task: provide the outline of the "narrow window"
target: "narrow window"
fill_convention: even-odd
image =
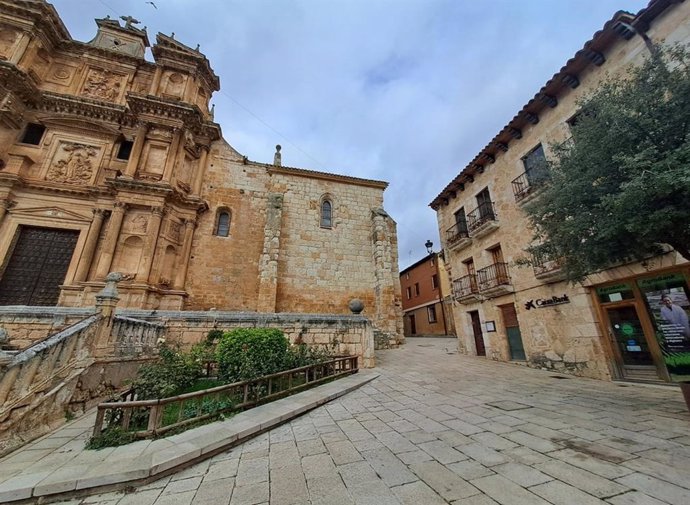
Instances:
[[[328,200],[324,200],[321,205],[321,215],[320,226],[323,228],[332,228],[332,203]]]
[[[45,132],[45,126],[38,124],[33,123],[29,123],[20,142],[25,144],[36,145],[40,145],[43,136]]]
[[[411,291],[411,287],[407,287],[406,290],[406,296],[408,300],[411,299],[412,296]]]
[[[415,283],[414,285],[415,295],[416,297],[420,295],[420,290],[419,283]]]
[[[435,290],[438,288],[438,276],[437,274],[433,274],[431,278],[432,289]]]
[[[427,308],[428,318],[428,322],[431,323],[436,323],[437,321],[436,311],[435,306],[428,306]]]
[[[133,145],[132,141],[123,140],[120,144],[118,151],[115,157],[120,160],[128,160],[130,157]]]
[[[226,237],[229,235],[230,223],[230,213],[224,210],[219,212],[218,214],[215,232],[214,235],[222,237]]]

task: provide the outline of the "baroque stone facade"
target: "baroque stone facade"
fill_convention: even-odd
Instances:
[[[435,210],[454,293],[454,313],[460,351],[472,355],[483,354],[495,360],[523,362],[531,366],[602,379],[620,378],[659,381],[670,381],[658,341],[660,292],[672,292],[679,301],[689,289],[690,268],[680,255],[672,251],[647,261],[617,266],[591,276],[584,282],[574,286],[563,281],[557,261],[547,258],[534,262],[534,268],[519,265],[534,236],[522,207],[527,203],[538,205],[540,174],[534,172],[540,158],[550,157],[550,145],[570,138],[569,123],[578,111],[578,100],[594,90],[603,79],[623,76],[628,66],[641,62],[655,45],[690,43],[690,1],[651,0],[647,8],[635,15],[620,11],[583,47],[443,190],[430,205]]]
[[[383,209],[384,182],[281,166],[279,155],[272,165],[250,161],[222,139],[220,126],[214,122],[209,100],[221,83],[203,54],[160,32],[151,48],[155,62],[144,60],[149,35],[131,18],[96,20],[99,32],[89,44],[72,40],[54,8],[43,0],[0,0],[0,304],[92,306],[108,272],[117,271],[126,275],[119,287],[122,307],[156,310],[209,310],[348,314],[348,300],[359,297],[365,304],[365,314],[393,343],[402,338],[395,223]]]

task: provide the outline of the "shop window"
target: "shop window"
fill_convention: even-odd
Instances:
[[[214,235],[221,237],[225,237],[229,236],[230,225],[231,221],[231,216],[228,210],[223,209],[218,211],[214,233]]]
[[[40,145],[42,139],[46,129],[43,125],[33,123],[29,123],[20,141],[21,143],[33,145]]]
[[[436,323],[437,321],[436,310],[435,306],[429,306],[428,308],[427,306],[428,322],[431,323]]]
[[[133,142],[131,141],[124,140],[120,143],[116,157],[119,160],[129,160],[133,146]]]

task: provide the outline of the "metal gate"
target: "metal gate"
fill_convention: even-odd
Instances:
[[[79,235],[78,231],[48,228],[28,227],[22,226],[7,265],[0,280],[0,305],[41,305],[45,306],[56,305],[60,294],[60,286],[64,281]]]

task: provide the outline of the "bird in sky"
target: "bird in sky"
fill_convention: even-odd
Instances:
[[[156,10],[157,8],[157,7],[153,1],[148,1],[144,3],[151,4]]]

